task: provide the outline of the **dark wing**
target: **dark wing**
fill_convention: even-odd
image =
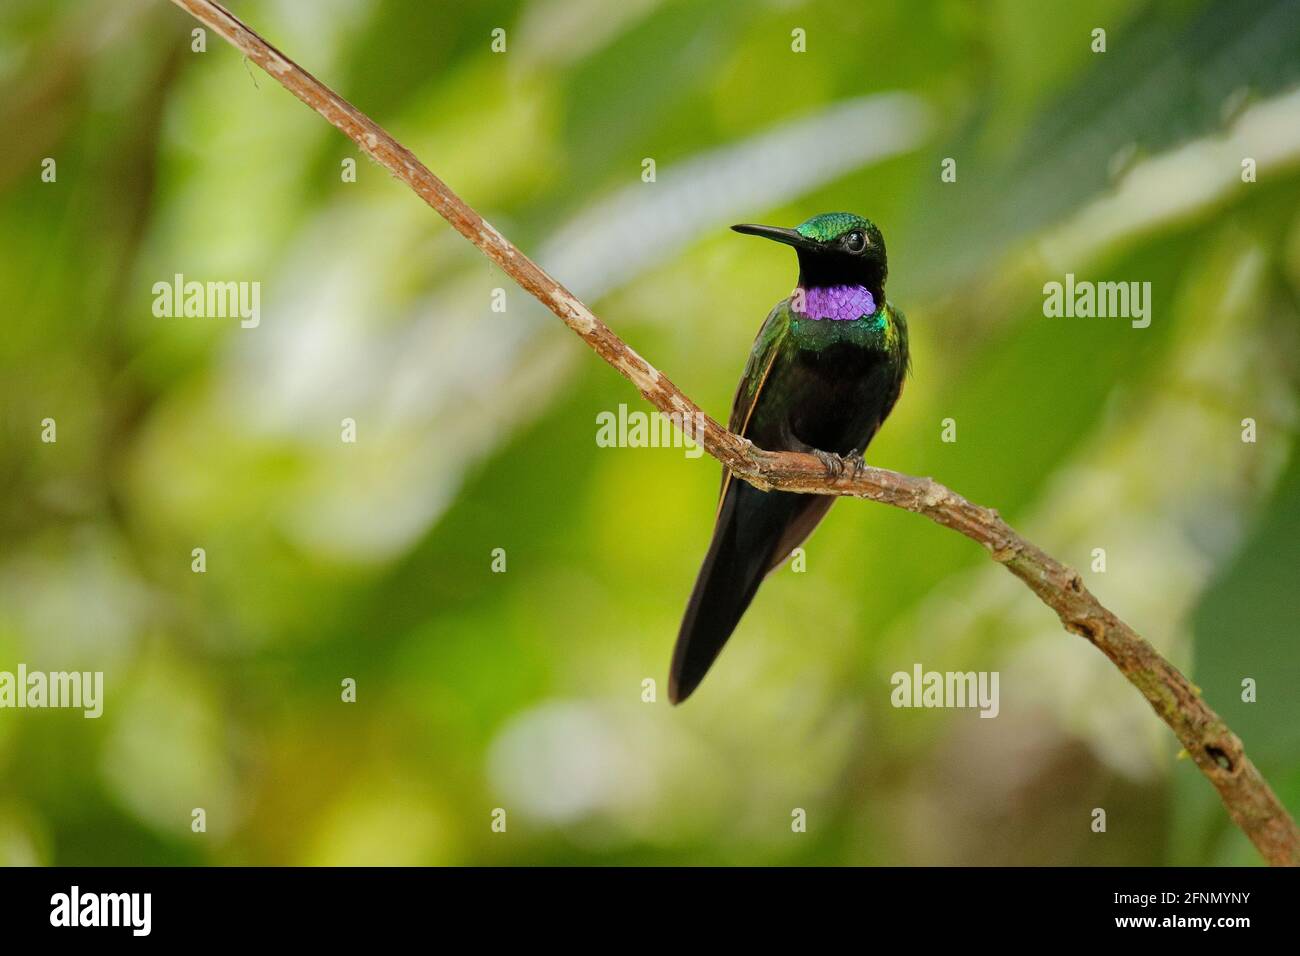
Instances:
[[[904,312],[887,302],[886,307],[897,331],[898,367],[898,376],[897,385],[890,399],[882,409],[880,418],[868,439],[868,443],[875,432],[889,415],[900,397],[908,374],[911,370],[911,359],[907,324]]]
[[[782,300],[773,308],[756,337],[734,397],[728,428],[733,433],[744,437],[755,406],[783,344],[790,333],[790,312],[787,300]],[[724,467],[719,499],[719,509],[732,475]]]

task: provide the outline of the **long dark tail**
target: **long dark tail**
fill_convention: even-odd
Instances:
[[[740,480],[731,481],[722,503],[711,544],[698,574],[675,645],[670,672],[669,697],[674,704],[685,700],[703,679],[753,599],[765,575],[805,539],[833,502],[833,497],[762,491]]]

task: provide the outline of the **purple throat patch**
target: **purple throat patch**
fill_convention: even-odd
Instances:
[[[798,288],[796,295],[802,293],[804,301],[802,310],[795,309],[800,314],[814,320],[850,321],[875,314],[876,304],[870,290],[858,285],[828,287]]]

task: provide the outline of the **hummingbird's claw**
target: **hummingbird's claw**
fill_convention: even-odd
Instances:
[[[837,454],[823,451],[815,448],[812,453],[816,457],[820,460],[826,470],[828,477],[835,478],[839,478],[843,473],[845,466],[845,460]]]
[[[867,466],[863,455],[853,455],[847,457],[845,461],[851,472],[851,477],[855,479],[859,477]]]

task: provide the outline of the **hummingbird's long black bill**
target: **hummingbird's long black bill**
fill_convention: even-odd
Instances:
[[[817,242],[804,236],[794,229],[754,224],[739,224],[731,226],[732,230],[743,234],[761,237],[799,248],[814,250],[820,246]]]

